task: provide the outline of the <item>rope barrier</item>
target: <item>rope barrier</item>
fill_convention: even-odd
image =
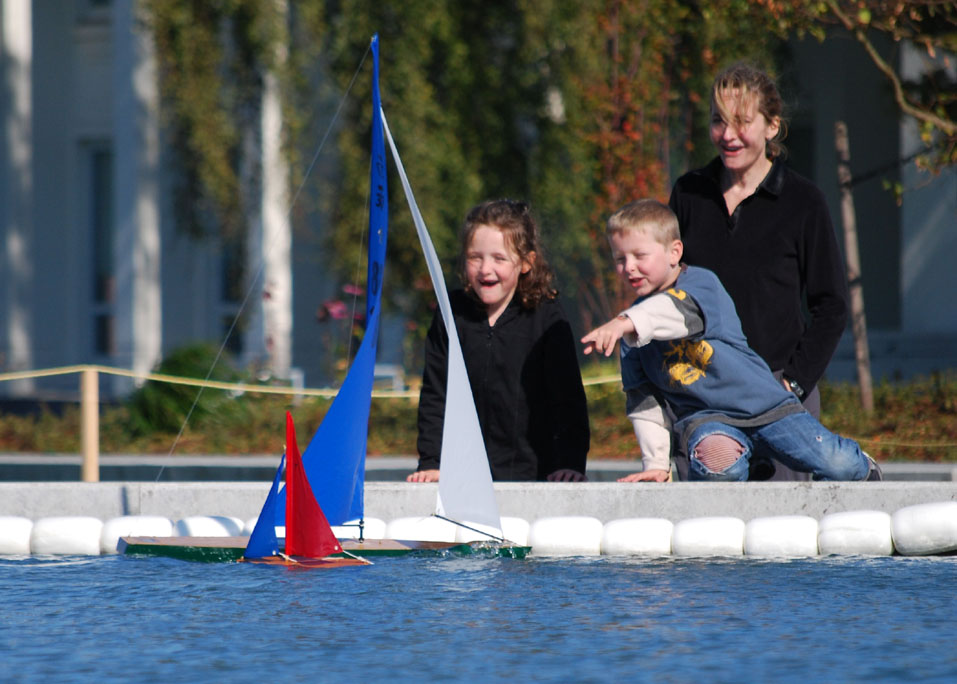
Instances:
[[[182,377],[150,372],[145,373],[106,366],[86,364],[16,372],[0,373],[0,382],[56,376],[81,373],[85,371],[93,371],[109,375],[228,391],[327,398],[334,398],[339,391],[334,388],[302,388],[216,381]],[[925,443],[886,441],[878,437],[857,437],[847,436],[858,442],[896,448],[957,448],[957,442]],[[373,390],[372,398],[403,399],[417,399],[419,394],[418,390]],[[582,380],[585,387],[621,382],[620,375],[605,375]]]
[[[104,374],[183,385],[238,392],[295,395],[334,398],[339,391],[334,388],[301,388],[242,383],[233,383],[195,378],[182,377],[150,372],[144,373],[130,370],[98,365],[76,365],[0,374],[0,382],[73,374],[91,370]],[[372,396],[382,398],[418,398],[418,391],[373,390]]]
[[[860,443],[874,444],[880,446],[906,448],[953,448],[957,447],[957,442],[947,443],[914,443],[886,441],[878,437],[874,438],[863,438],[849,437]]]
[[[212,389],[240,392],[295,395],[334,398],[339,391],[334,388],[299,388],[242,383],[234,383],[176,376],[150,372],[143,373],[125,369],[92,364],[84,364],[26,371],[0,373],[0,382],[74,374],[89,370],[110,375]],[[418,390],[373,390],[372,394],[373,398],[402,398],[413,399],[419,396]],[[592,386],[620,381],[620,375],[608,375],[593,378],[583,379],[583,385]]]
[[[614,382],[621,383],[621,377],[619,373],[614,375],[608,375],[585,379],[583,377],[583,386],[593,386],[603,384],[608,384]]]

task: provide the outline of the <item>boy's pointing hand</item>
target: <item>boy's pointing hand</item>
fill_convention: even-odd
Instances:
[[[600,354],[604,353],[606,357],[611,355],[617,342],[626,334],[635,332],[635,327],[630,318],[622,314],[584,336],[580,341],[585,345],[584,352],[587,356],[594,351]]]

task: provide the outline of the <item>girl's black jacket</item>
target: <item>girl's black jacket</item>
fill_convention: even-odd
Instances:
[[[557,299],[544,299],[535,309],[524,310],[514,298],[493,326],[489,326],[487,315],[479,303],[460,289],[451,293],[450,300],[494,480],[526,481],[543,480],[555,470],[572,469],[584,474],[590,437],[586,403],[572,330]],[[439,468],[446,394],[448,339],[440,312],[436,311],[426,340],[423,378],[418,413],[418,434],[419,470]]]

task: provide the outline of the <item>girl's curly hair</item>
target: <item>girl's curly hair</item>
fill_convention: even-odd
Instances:
[[[469,287],[465,267],[467,253],[474,233],[479,226],[488,226],[497,228],[503,233],[506,245],[516,253],[522,262],[529,264],[529,271],[520,275],[516,295],[521,306],[526,309],[533,309],[544,299],[557,297],[557,290],[552,287],[553,274],[542,251],[537,224],[531,215],[527,202],[505,199],[486,201],[471,209],[466,217],[461,233],[461,245],[459,269],[461,278],[467,291],[474,296]]]

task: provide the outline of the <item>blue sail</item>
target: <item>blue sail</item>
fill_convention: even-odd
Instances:
[[[276,518],[275,513],[279,491],[280,479],[284,469],[285,454],[283,454],[268,495],[247,545],[244,555],[245,558],[263,558],[272,556],[277,554],[279,550],[278,540],[275,533]]]
[[[372,39],[373,72],[372,95],[373,112],[371,146],[370,197],[368,232],[369,246],[367,274],[367,323],[362,342],[342,386],[303,455],[305,470],[317,501],[331,525],[340,525],[348,521],[362,518],[364,509],[364,477],[369,415],[380,320],[380,307],[388,228],[388,200],[385,153],[379,85],[379,45],[377,33]],[[283,524],[285,512],[285,497],[283,493],[276,514],[277,524]]]

